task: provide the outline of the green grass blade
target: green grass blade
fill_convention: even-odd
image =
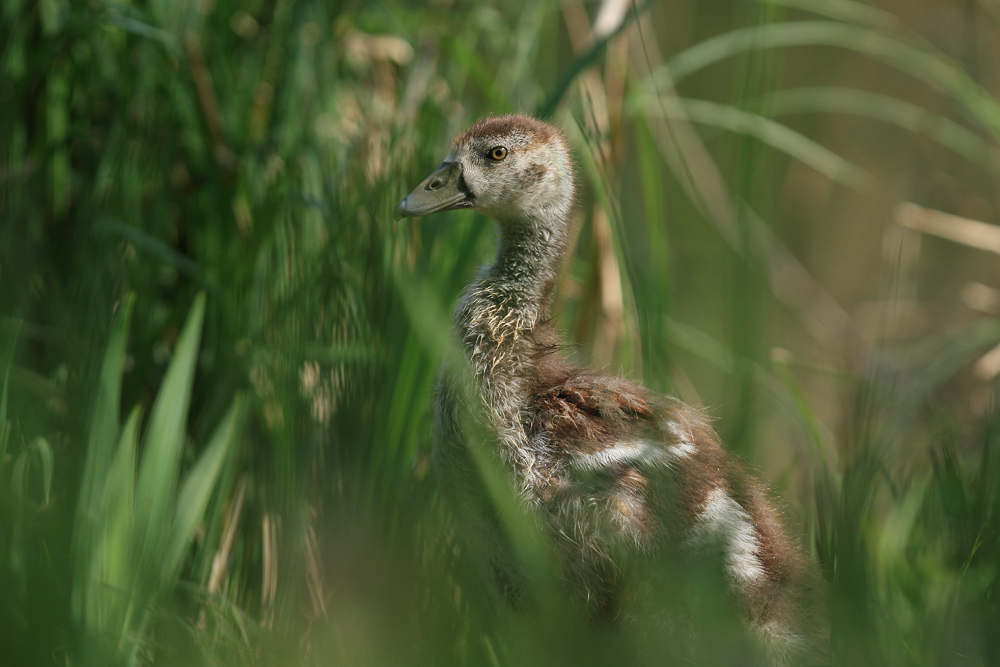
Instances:
[[[651,4],[653,0],[645,0],[640,4],[636,6],[614,31],[595,41],[589,50],[578,57],[566,68],[553,90],[543,103],[537,108],[536,115],[544,119],[553,116],[560,102],[574,80],[603,53],[609,42],[645,12]]]
[[[96,539],[91,542],[89,553],[77,554],[86,561],[86,578],[74,582],[74,596],[81,616],[77,621],[94,636],[117,642],[127,634],[126,621],[129,609],[133,606],[132,591],[136,573],[136,543],[141,534],[136,530],[134,497],[138,436],[141,411],[137,406],[129,416],[122,430],[115,455],[106,477],[102,482],[101,506],[101,522],[96,531]]]
[[[77,510],[75,539],[83,550],[92,537],[89,533],[93,524],[99,520],[101,499],[118,438],[120,419],[121,385],[128,340],[128,331],[135,300],[134,294],[129,294],[125,298],[117,314],[106,349],[99,377],[99,382],[93,407],[84,468]]]
[[[978,0],[978,4],[988,15],[991,20],[996,26],[1000,26],[1000,4],[995,0]]]
[[[996,137],[1000,137],[1000,106],[989,93],[943,55],[927,46],[908,43],[874,30],[828,21],[805,21],[772,24],[735,30],[701,42],[675,56],[660,70],[651,76],[649,82],[653,84],[664,75],[673,83],[710,65],[745,51],[754,49],[802,46],[834,46],[862,53],[908,74],[950,97]]]
[[[173,498],[178,466],[183,447],[192,386],[197,360],[205,306],[205,294],[198,294],[179,339],[170,364],[153,406],[144,442],[144,449],[136,488],[137,510],[147,518],[147,533],[142,552],[150,556],[159,549],[158,545],[169,529],[169,509]]]
[[[900,27],[901,23],[897,17],[890,13],[876,8],[864,3],[851,0],[744,0],[755,2],[765,2],[805,11],[839,21],[861,25],[886,30],[894,30]]]
[[[199,277],[199,268],[197,263],[160,240],[136,227],[115,218],[103,216],[95,226],[94,231],[106,233],[116,236],[131,243],[137,248],[147,252],[152,258],[163,262],[180,272]]]
[[[840,113],[862,116],[898,126],[915,133],[924,135],[993,173],[997,173],[997,151],[980,136],[949,119],[929,111],[917,105],[885,95],[856,89],[839,87],[805,87],[801,88],[779,90],[769,95],[774,115],[780,115],[817,112]]]
[[[483,62],[481,57],[475,50],[473,46],[458,38],[443,40],[442,45],[449,58],[449,61],[462,66],[466,69],[471,79],[480,90],[484,97],[489,100],[491,109],[496,113],[509,111],[510,103],[502,97],[496,86],[496,77]]]
[[[393,506],[397,499],[388,496],[406,482],[404,478],[393,484],[385,483],[393,471],[407,473],[409,468],[400,468],[392,464],[401,460],[413,462],[416,458],[416,451],[420,441],[425,434],[413,427],[429,409],[428,400],[433,392],[433,374],[427,372],[427,358],[420,340],[410,333],[404,345],[396,380],[391,388],[385,388],[391,398],[381,441],[384,445],[373,453],[374,468],[381,471],[377,478],[381,483],[381,495],[378,506],[385,508]],[[373,498],[377,496],[378,491],[374,489],[369,495]]]
[[[687,113],[679,112],[676,105],[662,104],[645,104],[644,114],[655,115],[671,114],[671,110],[677,111],[672,116],[679,119],[689,118],[692,122],[719,127],[733,132],[752,136],[800,161],[833,180],[856,190],[862,190],[870,175],[836,154],[788,127],[762,116],[748,112],[733,106],[702,100],[680,99]]]
[[[232,451],[243,422],[244,401],[237,397],[211,438],[204,452],[188,475],[181,488],[178,496],[171,534],[160,570],[160,575],[171,584],[180,571],[187,550],[197,527],[203,516],[225,461]]]
[[[673,283],[671,267],[676,249],[669,225],[671,206],[663,185],[665,176],[652,127],[647,117],[636,117],[636,139],[637,155],[640,168],[645,228],[644,240],[649,253],[649,261],[641,262],[632,257],[627,273],[633,283],[631,287],[637,309],[643,307],[654,308],[659,317],[635,317],[641,341],[666,341],[664,319],[672,315],[675,308],[673,290],[677,288]],[[653,389],[669,390],[672,377],[671,351],[668,346],[645,344],[639,350],[643,358],[643,376]],[[619,228],[619,237],[626,240],[630,237]]]
[[[107,478],[104,496],[105,538],[104,552],[107,558],[105,576],[110,581],[117,581],[123,584],[129,579],[113,575],[125,570],[126,560],[132,556],[129,537],[135,517],[135,487],[139,428],[141,421],[141,409],[137,407],[132,410],[123,427],[116,454]]]
[[[664,131],[656,133],[655,138],[661,153],[692,203],[715,227],[728,244],[741,255],[746,251],[737,231],[737,215],[741,216],[767,261],[771,291],[796,317],[817,341],[832,349],[840,347],[846,339],[853,348],[863,350],[867,345],[850,316],[818,283],[761,218],[742,201],[734,202],[745,209],[737,214],[727,185],[713,159],[685,117],[685,111],[677,96],[665,91],[661,96],[645,96],[650,105],[659,107],[649,113],[666,119]],[[661,70],[661,74],[669,78],[669,70]],[[594,189],[599,202],[602,193]]]
[[[135,294],[128,294],[119,308],[106,349],[99,376],[96,396],[92,410],[86,457],[74,526],[73,547],[76,572],[72,592],[73,615],[79,626],[99,635],[108,632],[119,633],[128,599],[120,592],[131,586],[131,560],[133,556],[127,537],[135,500],[131,491],[135,480],[135,447],[140,411],[134,410],[119,438],[121,387],[131,317],[135,301]],[[123,513],[127,516],[124,526],[120,518]]]
[[[0,464],[6,460],[6,455],[11,428],[7,419],[10,372],[13,365],[13,360],[14,348],[17,338],[15,334],[11,339],[9,346],[9,350],[4,361],[4,372],[2,384],[0,387]]]

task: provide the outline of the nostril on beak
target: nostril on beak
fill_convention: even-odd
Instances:
[[[435,190],[442,186],[443,182],[440,178],[434,180],[428,184],[427,189],[430,190]]]

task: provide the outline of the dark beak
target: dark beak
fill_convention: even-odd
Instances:
[[[474,207],[473,197],[466,187],[462,174],[462,165],[458,162],[445,162],[395,207],[393,217],[397,220],[406,217],[413,217],[441,211]]]

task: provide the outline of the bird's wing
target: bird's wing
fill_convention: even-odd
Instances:
[[[549,433],[553,442],[564,448],[592,454],[625,441],[641,439],[659,440],[657,401],[642,388],[621,379],[589,373],[573,374],[539,391],[534,402],[534,417],[531,431]]]

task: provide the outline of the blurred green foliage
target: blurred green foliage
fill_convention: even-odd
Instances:
[[[449,305],[492,248],[488,221],[466,211],[418,221],[391,221],[392,206],[441,160],[451,136],[483,114],[523,110],[551,114],[575,145],[580,195],[575,247],[558,294],[556,317],[582,362],[619,371],[713,408],[728,444],[771,478],[828,581],[836,665],[990,665],[1000,663],[1000,423],[994,410],[1000,278],[995,255],[896,225],[893,208],[901,199],[989,223],[1000,217],[996,179],[1000,117],[997,3],[820,0],[675,2],[400,2],[7,0],[0,12],[0,650],[5,664],[331,664],[370,665],[732,664],[741,647],[724,639],[731,622],[710,581],[688,614],[711,642],[649,632],[647,628],[595,629],[558,593],[560,584],[543,561],[538,608],[516,613],[497,604],[475,571],[436,492],[428,461],[434,376],[448,345]],[[671,606],[679,584],[667,575],[657,593]]]

